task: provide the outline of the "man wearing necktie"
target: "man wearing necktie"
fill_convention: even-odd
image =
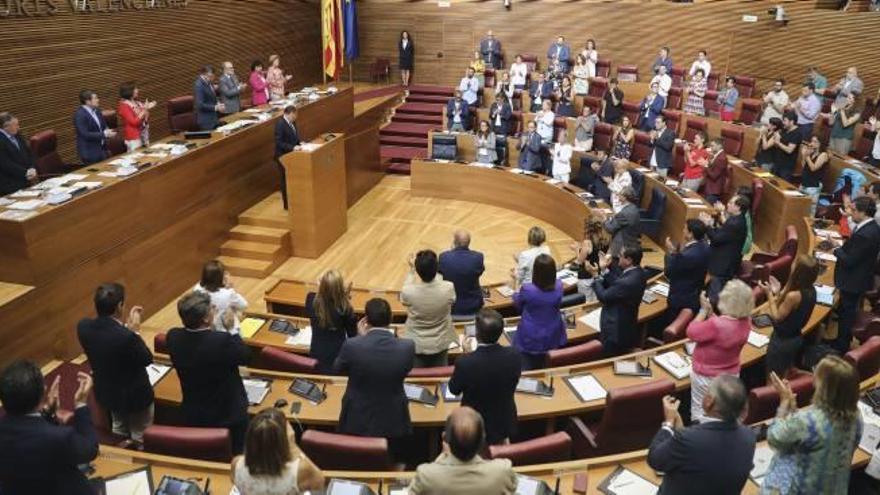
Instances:
[[[494,34],[491,30],[487,32],[487,36],[480,43],[480,51],[487,67],[497,69],[501,69],[501,44],[494,36]]]
[[[282,118],[277,121],[275,128],[275,156],[276,164],[279,170],[281,183],[280,187],[284,209],[288,210],[288,203],[286,185],[286,175],[285,170],[280,161],[281,156],[291,152],[298,148],[300,144],[300,140],[296,123],[297,111],[296,107],[292,105],[288,105],[284,109]]]
[[[85,90],[80,93],[81,106],[75,111],[74,120],[76,135],[77,150],[82,164],[87,165],[102,161],[108,157],[106,143],[107,139],[115,136],[116,132],[108,127],[102,115],[99,105],[100,101],[97,94],[90,90]]]
[[[200,130],[212,130],[216,128],[219,122],[218,117],[218,112],[222,113],[226,111],[225,103],[219,103],[214,85],[215,75],[213,66],[209,65],[205,65],[201,69],[200,73],[193,85],[194,109],[197,124]]]
[[[0,117],[0,196],[6,195],[27,187],[38,177],[33,157],[25,139],[19,133],[19,120],[9,112],[1,112]]]

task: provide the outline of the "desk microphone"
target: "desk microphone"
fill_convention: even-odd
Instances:
[[[210,484],[211,478],[209,477],[207,477],[205,483],[204,490],[203,488],[204,494],[205,495],[210,495]]]
[[[380,477],[378,488],[378,495],[382,495],[383,489],[383,481]]]
[[[560,477],[558,476],[557,475],[556,479],[554,491],[553,490],[554,495],[559,495],[560,483]]]
[[[549,389],[552,391],[550,392],[554,391],[553,385],[554,377],[555,376],[551,375],[549,385]],[[557,489],[558,487],[558,477],[557,479]]]

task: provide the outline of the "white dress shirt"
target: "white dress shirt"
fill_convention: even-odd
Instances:
[[[658,74],[651,79],[649,86],[652,84],[657,83],[659,88],[658,93],[661,97],[667,98],[670,89],[672,85],[672,81],[671,77],[667,74],[662,75]]]
[[[689,75],[693,77],[698,69],[702,69],[704,73],[704,77],[708,78],[712,68],[711,63],[707,60],[699,61],[701,60],[695,60],[692,64],[689,70]]]
[[[526,84],[526,80],[528,72],[528,68],[527,64],[523,62],[524,63],[513,63],[510,68],[510,75],[511,83],[515,85],[523,86]]]

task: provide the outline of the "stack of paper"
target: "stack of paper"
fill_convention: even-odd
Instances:
[[[668,186],[675,187],[679,185],[679,182],[675,180],[669,179],[668,178],[665,182],[666,185]]]
[[[683,200],[686,204],[693,205],[703,205],[705,201],[699,198],[695,198],[685,197],[687,198],[683,198]]]
[[[683,379],[689,376],[691,371],[691,364],[683,357],[674,351],[671,351],[657,355],[653,359],[657,364],[677,379]]]
[[[588,402],[603,399],[607,396],[607,391],[596,379],[593,375],[585,374],[566,377],[564,379],[571,387],[582,402]]]
[[[759,348],[763,348],[768,344],[770,339],[766,336],[760,333],[754,331],[750,331],[748,338],[748,343],[755,347]]]
[[[310,326],[306,326],[299,331],[296,335],[290,336],[285,340],[285,344],[293,346],[309,346],[311,343],[312,333],[312,329]]]
[[[146,369],[151,386],[154,386],[170,371],[171,367],[163,364],[154,363],[147,366]]]
[[[858,447],[868,453],[873,454],[880,444],[880,428],[877,424],[865,422],[864,425],[862,435],[859,442]]]
[[[503,297],[512,297],[515,291],[510,287],[506,285],[502,286],[501,286],[496,289]]]
[[[614,495],[654,495],[659,491],[659,487],[641,476],[630,470],[625,468],[619,468],[618,471],[603,483],[606,493]]]
[[[7,208],[17,210],[30,211],[35,210],[46,205],[46,202],[38,199],[31,199],[33,200],[21,201],[17,201],[14,203],[7,205]]]
[[[816,285],[815,288],[817,296],[817,302],[821,304],[829,306],[833,305],[834,287],[826,285]]]
[[[13,193],[8,196],[10,198],[14,198],[18,199],[25,198],[35,198],[41,195],[41,190],[20,190]]]
[[[820,260],[832,262],[836,262],[837,260],[836,256],[833,254],[825,252],[819,251],[815,252],[815,257]]]
[[[263,379],[251,378],[242,378],[242,382],[245,388],[249,403],[252,405],[260,405],[269,392],[271,385],[271,381]]]
[[[797,190],[785,190],[784,189],[783,194],[787,196],[797,197],[804,196],[804,194]]]
[[[596,331],[600,331],[600,323],[602,308],[596,309],[578,318],[578,321],[582,323],[588,327]]]
[[[103,183],[99,181],[80,181],[75,183],[70,187],[76,188],[95,189],[103,185]]]
[[[840,233],[836,231],[831,230],[814,228],[814,232],[817,236],[824,237],[830,237],[833,239],[840,239],[841,237]]]
[[[23,221],[28,219],[38,214],[34,211],[25,211],[7,210],[0,213],[0,220]]]
[[[669,285],[664,282],[657,282],[648,289],[661,296],[668,297],[669,289]]]
[[[774,455],[773,451],[769,446],[763,445],[758,445],[755,449],[753,460],[753,467],[750,473],[750,477],[757,485],[761,486],[764,478],[770,466],[771,461]]]
[[[4,197],[0,197],[0,206],[6,206],[15,202],[13,199],[6,198]]]
[[[150,472],[146,469],[142,469],[128,473],[106,480],[104,488],[106,495],[152,495]]]

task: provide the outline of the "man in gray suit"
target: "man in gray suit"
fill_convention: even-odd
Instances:
[[[612,238],[609,250],[611,255],[618,258],[623,248],[628,245],[640,246],[640,219],[639,210],[637,205],[638,199],[633,188],[630,185],[621,190],[620,196],[625,203],[624,207],[615,215],[611,218],[606,220],[604,226],[605,230],[611,234]]]
[[[485,38],[480,41],[480,52],[487,68],[491,68],[498,69],[502,68],[501,49],[501,43],[495,37],[493,31],[489,30]]]
[[[241,111],[240,93],[247,85],[240,82],[234,71],[233,63],[227,61],[222,64],[223,72],[219,80],[219,88],[220,102],[225,105],[225,114],[231,114]]]
[[[845,106],[847,96],[853,93],[862,94],[864,87],[863,82],[858,76],[858,72],[856,67],[849,67],[845,75],[833,89],[838,93],[835,100],[835,106],[841,108]]]

